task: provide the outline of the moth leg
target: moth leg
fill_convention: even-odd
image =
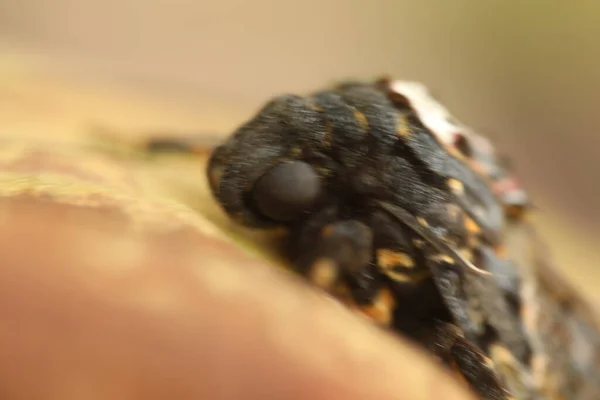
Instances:
[[[349,307],[361,313],[379,325],[387,326],[391,324],[395,302],[391,291],[383,286],[383,279],[377,268],[372,262],[373,246],[372,230],[364,223],[354,220],[345,220],[326,225],[321,232],[321,241],[318,250],[320,256],[311,267],[309,278],[314,282],[318,280],[322,270],[324,261],[326,269],[335,266],[339,279],[330,291]]]
[[[426,261],[433,274],[433,279],[437,288],[453,319],[470,341],[477,341],[485,334],[486,324],[485,316],[480,303],[479,297],[480,293],[476,291],[471,279],[476,279],[479,277],[472,277],[468,272],[457,270],[454,259],[444,254],[440,254],[430,249],[425,249]]]
[[[370,264],[372,247],[372,234],[370,229],[360,221],[351,220],[334,222],[324,226],[319,233],[319,244],[315,247],[316,253],[314,257],[314,261],[306,272],[308,277],[315,283],[325,289],[331,289],[340,278],[350,278],[358,273]],[[330,279],[322,279],[327,275]],[[368,297],[359,295],[358,298]],[[332,272],[325,274],[327,270]]]
[[[212,134],[199,134],[179,137],[167,136],[155,136],[143,141],[140,145],[143,151],[154,154],[165,153],[179,153],[192,155],[209,156],[222,140],[219,136]]]
[[[470,260],[483,269],[492,272],[492,276],[484,276],[471,273],[467,271],[460,272],[455,267],[455,260],[445,255],[432,252],[427,256],[428,261],[433,273],[437,288],[444,299],[455,320],[470,341],[475,341],[486,348],[495,340],[505,344],[522,364],[526,364],[530,357],[531,352],[521,325],[518,319],[518,305],[511,304],[511,291],[515,291],[516,277],[510,275],[512,266],[504,260],[499,259],[491,248],[481,245],[469,252]]]
[[[371,224],[374,234],[374,247],[375,261],[379,271],[385,276],[389,286],[393,292],[402,318],[410,318],[409,314],[418,318],[430,315],[440,306],[441,300],[431,279],[431,271],[424,261],[423,253],[415,244],[418,240],[414,233],[382,211],[375,211],[371,217]],[[394,328],[401,331],[398,326]]]
[[[141,147],[148,153],[180,153],[194,155],[208,156],[216,147],[222,143],[223,137],[215,132],[207,132],[205,133],[198,133],[176,136],[173,134],[162,135],[160,134],[150,135],[140,143]]]
[[[524,399],[531,398],[535,387],[534,379],[529,368],[521,363],[506,346],[499,342],[496,342],[489,345],[488,353],[490,357],[494,362],[496,371],[500,374],[506,387],[516,396],[520,399]]]
[[[480,300],[481,308],[485,313],[488,326],[493,332],[493,339],[507,346],[516,360],[523,365],[529,364],[532,352],[530,347],[520,319],[519,280],[518,273],[515,266],[510,261],[500,258],[494,249],[481,245],[475,253],[476,263],[484,265],[486,270],[491,271],[494,275],[487,277],[477,277],[471,280]]]
[[[375,227],[375,256],[379,270],[398,286],[413,286],[418,284],[425,279],[430,277],[431,273],[426,265],[423,264],[419,253],[415,247],[410,234],[404,231],[403,227],[383,212],[377,212],[372,216],[371,225]]]
[[[392,292],[385,286],[381,275],[372,261],[373,257],[373,235],[371,229],[364,223],[357,220],[330,220],[322,214],[306,225],[300,235],[298,248],[302,249],[303,254],[297,254],[296,263],[297,269],[312,283],[328,292],[350,308],[356,311],[381,326],[387,326],[391,325],[395,303]]]
[[[454,267],[454,261],[444,255],[431,253],[427,257],[433,272],[436,285],[456,323],[464,332],[463,340],[472,347],[484,349],[495,362],[497,372],[501,372],[502,385],[520,395],[527,393],[526,387],[530,387],[530,378],[523,363],[529,358],[529,350],[521,328],[510,309],[506,296],[508,292],[501,289],[503,285],[509,285],[514,282],[502,282],[500,275],[503,267],[499,264],[499,260],[481,248],[477,252],[476,263],[495,273],[493,276],[481,276],[466,272],[460,273]],[[463,353],[467,351],[465,346],[461,345]],[[469,360],[468,353],[463,358]]]
[[[439,322],[428,335],[423,336],[425,345],[458,375],[459,379],[466,383],[482,400],[513,400],[514,398],[504,387],[496,374],[493,361],[463,336],[461,331],[455,326],[447,323]]]
[[[92,136],[99,142],[117,147],[126,148],[142,153],[153,154],[161,154],[170,153],[196,155],[208,157],[213,150],[223,141],[223,136],[213,132],[200,132],[179,134],[178,132],[164,131],[136,133],[135,134],[119,131],[115,129],[103,126],[97,126],[92,128]]]
[[[376,213],[373,217],[373,226],[377,226],[375,233],[375,251],[378,267],[390,279],[399,308],[394,323],[396,330],[423,344],[456,372],[460,378],[479,395],[482,400],[505,400],[511,398],[496,375],[492,360],[462,334],[462,330],[456,326],[436,319],[432,324],[423,322],[429,320],[431,315],[445,315],[438,311],[441,294],[454,319],[461,319],[463,325],[473,325],[472,330],[476,332],[483,328],[483,316],[478,306],[464,289],[463,277],[456,272],[456,267],[446,263],[453,263],[452,259],[434,252],[428,248],[400,224],[391,219],[386,213]],[[442,281],[447,284],[440,289],[437,285],[437,291],[443,293],[430,293],[436,289],[429,278],[433,276],[438,286]],[[427,316],[424,321],[421,316]],[[432,302],[427,304],[426,299]]]

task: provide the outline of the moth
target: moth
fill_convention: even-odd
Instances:
[[[288,94],[275,97],[212,152],[206,171],[212,193],[225,212],[236,222],[252,228],[283,228],[287,232],[286,253],[299,275],[375,323],[418,343],[454,372],[483,400],[528,399],[560,399],[579,400],[600,398],[600,331],[593,311],[552,265],[527,218],[530,212],[529,199],[510,169],[495,152],[491,143],[452,116],[421,84],[384,78],[373,82],[347,82],[304,96]],[[174,145],[168,142],[153,142],[154,149]]]

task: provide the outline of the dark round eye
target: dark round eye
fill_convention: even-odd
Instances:
[[[278,164],[267,171],[256,183],[252,193],[254,202],[260,213],[267,217],[276,221],[285,222],[293,220],[300,216],[318,198],[320,191],[320,178],[310,165],[301,161],[292,161]]]
[[[474,152],[467,138],[463,135],[459,134],[456,138],[454,144],[457,149],[461,153],[466,157],[472,157]]]

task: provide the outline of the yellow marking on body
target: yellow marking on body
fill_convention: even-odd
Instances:
[[[455,264],[455,260],[451,257],[445,254],[438,254],[431,257],[429,258],[433,261],[442,261],[451,264]]]
[[[540,354],[536,355],[533,355],[531,359],[531,367],[532,375],[540,381],[543,381],[548,374],[549,365],[549,361],[548,357]]]
[[[323,144],[328,148],[332,146],[333,138],[333,129],[332,125],[330,121],[327,121],[326,124],[325,129],[325,133],[323,136]]]
[[[466,230],[472,234],[477,235],[481,233],[481,229],[477,223],[471,218],[467,216],[465,216],[465,226]]]
[[[423,269],[417,273],[413,273],[405,272],[392,269],[383,271],[389,278],[398,283],[406,283],[417,284],[430,277],[432,273],[427,269]]]
[[[486,322],[484,316],[479,310],[472,308],[468,308],[466,312],[469,316],[469,318],[474,325],[477,326],[484,326],[482,325]],[[479,304],[479,302],[476,303]]]
[[[408,254],[401,252],[396,251],[389,249],[377,249],[376,254],[377,260],[377,264],[383,269],[389,269],[395,266],[401,266],[407,268],[412,268],[415,266],[414,261]]]
[[[450,202],[447,206],[447,212],[451,219],[454,221],[458,220],[459,216],[463,215],[461,208],[455,204],[451,203]]]
[[[483,166],[476,162],[473,158],[467,157],[454,146],[443,143],[444,146],[449,154],[453,157],[457,159],[462,162],[470,168],[481,178],[487,183],[488,187],[491,187],[491,183],[490,179],[489,172],[486,167]]]
[[[508,253],[506,246],[502,245],[498,245],[494,247],[495,254],[501,259],[508,259],[509,254]]]
[[[362,127],[365,131],[368,131],[369,127],[369,125],[366,116],[361,112],[355,109],[353,112],[355,117],[358,121]]]
[[[462,248],[458,250],[458,251],[465,259],[472,262],[473,260],[473,254],[471,250],[471,248]]]
[[[291,158],[296,158],[302,155],[302,149],[299,147],[292,147],[289,153]]]
[[[420,217],[416,217],[416,219],[419,223],[421,225],[424,227],[429,227],[429,225],[428,223],[424,218]]]
[[[316,261],[311,267],[308,276],[309,280],[319,287],[326,289],[328,289],[332,287],[338,276],[338,268],[337,264],[332,259],[326,258],[321,258]]]
[[[464,193],[464,184],[460,181],[456,179],[452,178],[451,178],[447,180],[447,184],[448,186],[452,191],[454,193],[457,195],[463,195]]]
[[[482,356],[483,362],[486,368],[493,370],[495,369],[495,364],[493,360],[489,357],[485,356]]]
[[[469,236],[467,239],[467,244],[469,248],[475,248],[479,247],[480,243],[480,241],[477,236],[473,235],[469,235]]]
[[[329,224],[322,228],[321,232],[321,236],[324,238],[328,238],[332,236],[334,232],[334,229],[332,225],[330,224]]]
[[[461,153],[456,147],[448,145],[444,145],[448,153],[449,153],[454,157],[460,160],[469,165],[470,164],[470,160]]]
[[[494,342],[489,348],[490,357],[494,360],[492,365],[489,368],[496,371],[501,375],[506,377],[511,380],[516,379],[529,374],[526,367],[520,363],[510,350],[504,346]],[[534,372],[535,368],[532,364],[532,369]]]
[[[517,361],[516,360],[512,353],[504,346],[497,343],[494,343],[489,346],[489,352],[493,359],[499,360],[503,363],[511,364]],[[498,363],[498,361],[495,362]]]
[[[392,293],[389,289],[381,289],[370,306],[360,307],[360,311],[379,325],[389,326],[392,321],[393,312],[396,305],[394,297]]]
[[[410,136],[412,132],[412,130],[407,118],[406,114],[402,113],[398,113],[397,116],[397,127],[396,132],[398,136],[406,138]]]
[[[489,177],[489,170],[484,164],[480,163],[473,159],[471,159],[470,162],[470,166],[475,172],[481,176],[490,178]]]
[[[318,105],[311,101],[309,103],[312,110],[317,111],[315,112],[323,113],[324,111],[324,109]]]
[[[315,168],[315,169],[319,176],[324,177],[328,177],[332,175],[332,171],[328,168],[322,167]]]
[[[413,239],[412,241],[414,246],[419,249],[421,249],[425,247],[425,242],[421,239]]]

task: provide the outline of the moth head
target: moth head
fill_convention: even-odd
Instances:
[[[310,143],[311,133],[302,129],[324,130],[319,124],[319,119],[301,96],[283,95],[272,100],[251,120],[239,128],[220,146],[214,150],[209,161],[207,171],[209,184],[213,194],[230,217],[246,226],[255,227],[266,227],[286,224],[299,219],[321,199],[325,186],[323,172],[311,151],[314,146]]]

